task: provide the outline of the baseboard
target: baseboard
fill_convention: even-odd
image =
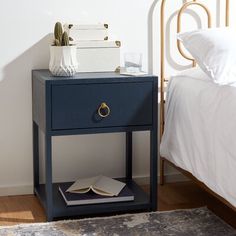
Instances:
[[[189,179],[180,173],[169,173],[165,175],[165,182],[167,183],[182,182],[189,181]],[[135,176],[134,179],[139,185],[147,185],[149,184],[149,180],[150,180],[149,176]],[[160,176],[158,179],[158,184],[160,181]]]
[[[166,175],[165,176],[165,182],[168,183],[181,182],[190,181],[190,179],[180,173],[170,173]]]
[[[4,187],[0,187],[0,196],[9,196],[20,195],[24,195],[33,194],[33,186],[29,185],[27,186],[16,186]]]
[[[29,186],[31,185],[27,186],[14,186],[4,187],[0,187],[0,196],[9,196],[20,195],[24,195],[33,194],[33,186]],[[179,173],[170,173],[165,176],[165,181],[168,183],[175,182],[179,182],[188,181],[189,179]],[[134,179],[139,185],[148,185],[149,183],[149,179],[151,179],[147,176],[135,176]]]

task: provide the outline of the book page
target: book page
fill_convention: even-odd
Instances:
[[[124,187],[126,184],[124,183],[113,179],[105,176],[100,176],[100,177],[95,183],[93,186],[93,191],[95,188],[96,193],[99,194],[103,195],[106,194],[108,196],[118,196],[120,192]]]
[[[98,176],[94,177],[82,179],[79,179],[66,190],[66,192],[77,193],[85,193],[89,191],[94,184],[100,177],[101,176]]]
[[[106,192],[103,191],[99,189],[96,189],[96,187],[92,186],[91,189],[93,192],[99,195],[104,196],[111,196],[109,197],[115,196],[113,194]]]

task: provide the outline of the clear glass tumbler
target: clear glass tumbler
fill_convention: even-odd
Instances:
[[[142,54],[140,53],[125,53],[124,56],[125,67],[125,71],[129,73],[137,73],[142,71]]]

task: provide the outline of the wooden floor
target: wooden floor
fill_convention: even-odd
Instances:
[[[190,208],[195,208],[203,206],[207,206],[211,210],[217,215],[236,228],[236,212],[233,211],[226,206],[191,182],[186,182],[182,183],[176,183],[166,184],[163,186],[159,186],[159,197],[158,202],[159,210],[162,211]],[[32,195],[25,195],[27,196],[22,196],[0,197],[0,225],[12,225],[22,223],[45,222],[45,214],[36,197]],[[143,188],[148,189],[148,186]]]

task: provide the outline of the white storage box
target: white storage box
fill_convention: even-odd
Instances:
[[[77,43],[77,54],[78,64],[79,64],[77,72],[109,72],[114,71],[112,72],[119,70],[120,66],[120,48],[121,44],[120,41],[81,41]]]
[[[69,37],[73,39],[73,43],[77,43],[78,41],[95,40],[108,40],[108,25],[106,24],[87,25],[70,24],[65,24],[64,27],[65,31],[68,33]]]

